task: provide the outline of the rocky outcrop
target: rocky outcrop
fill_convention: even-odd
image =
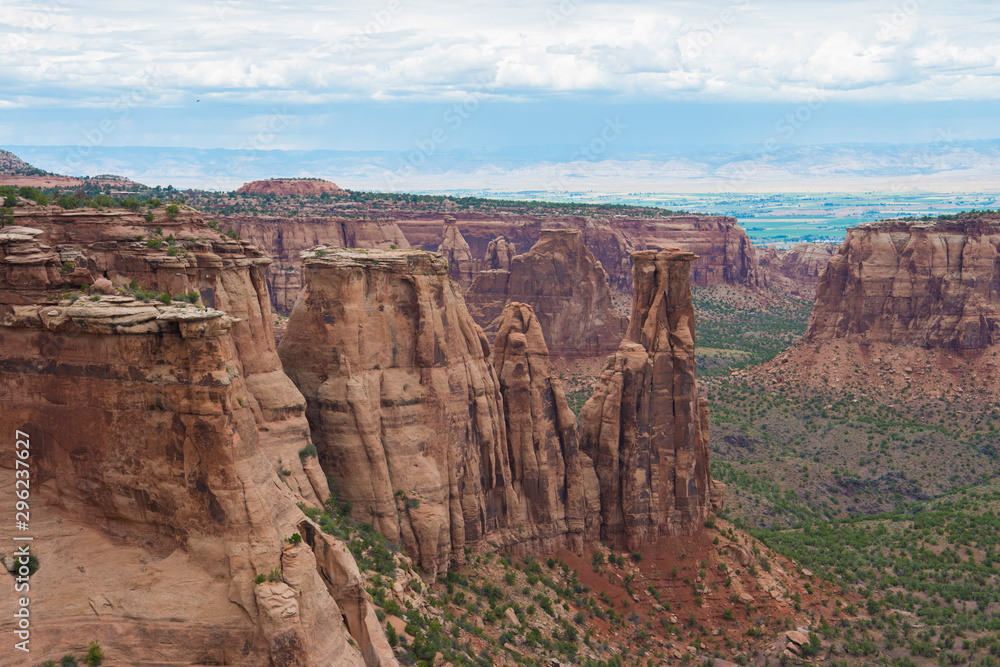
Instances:
[[[828,266],[817,287],[816,301],[805,338],[808,343],[841,338],[868,343],[887,343],[933,348],[983,349],[995,344],[1000,338],[1000,269],[997,258],[1000,244],[1000,221],[996,216],[962,217],[958,219],[923,223],[892,222],[870,223],[849,230],[845,241]]]
[[[318,179],[267,179],[246,183],[235,191],[239,194],[272,195],[320,195],[326,193],[342,193],[342,189],[334,183]]]
[[[346,220],[313,217],[279,218],[262,218],[231,216],[219,223],[222,230],[231,229],[241,237],[259,246],[275,261],[265,274],[273,310],[284,315],[289,314],[302,287],[302,271],[299,255],[303,250],[319,245],[340,247],[379,248],[410,248],[409,244],[397,225],[392,220],[376,219]]]
[[[532,306],[540,323],[543,334],[553,354],[563,357],[591,357],[604,355],[616,349],[626,328],[627,321],[613,306],[605,272],[584,243],[582,233],[574,230],[543,230],[538,241],[527,253],[513,257],[509,271],[500,270],[486,271],[477,276],[467,294],[469,309],[475,319],[489,331],[497,331],[500,315],[506,303],[513,302],[527,303]]]
[[[706,519],[710,504],[707,400],[700,398],[695,372],[694,315],[690,289],[690,272],[695,256],[689,252],[674,249],[661,251],[643,251],[633,254],[635,291],[629,328],[618,352],[608,357],[593,394],[581,410],[579,432],[580,449],[593,460],[600,486],[603,538],[632,549],[667,535],[691,534]]]
[[[759,264],[766,277],[768,285],[793,295],[812,300],[815,296],[816,287],[822,274],[830,260],[838,252],[838,245],[827,243],[800,243],[785,251],[778,251],[772,246],[767,246],[759,260]]]
[[[974,380],[984,395],[1000,395],[995,350],[1000,337],[1000,264],[1000,215],[973,213],[952,218],[927,221],[880,221],[848,229],[845,242],[831,259],[818,284],[812,315],[803,341],[786,350],[764,366],[746,372],[762,385],[771,383],[844,390],[879,401],[905,399],[940,398],[970,400],[971,394],[962,395]]]
[[[508,269],[503,260],[486,258],[490,244],[501,237],[511,246],[527,250],[539,241],[543,229],[580,230],[586,246],[605,270],[610,287],[621,292],[631,292],[631,253],[638,250],[681,247],[696,253],[700,257],[693,263],[692,284],[702,286],[726,283],[758,288],[764,286],[765,278],[757,263],[757,253],[743,229],[730,217],[693,215],[640,218],[518,214],[492,216],[454,211],[472,263],[455,268],[464,287],[483,270]],[[324,217],[307,212],[315,209],[305,206],[297,216],[288,218],[249,217],[229,214],[217,217],[222,228],[234,228],[241,236],[258,244],[275,260],[275,266],[267,273],[276,312],[289,314],[301,284],[300,253],[317,245],[383,248],[393,244],[400,248],[410,247],[433,251],[448,245],[440,215],[417,214],[407,210],[383,209],[379,220],[362,220],[332,214]],[[358,226],[378,227],[379,240],[373,244],[351,230]],[[467,263],[463,249],[460,260]]]
[[[128,664],[393,664],[384,636],[345,626],[340,618],[370,609],[356,585],[333,589],[330,568],[354,565],[346,546],[322,532],[313,541],[338,558],[316,561],[321,548],[282,540],[310,525],[295,503],[317,503],[329,493],[324,475],[301,450],[310,443],[302,396],[283,373],[271,340],[263,271],[269,262],[252,246],[221,237],[190,211],[148,222],[133,213],[18,206],[14,225],[0,233],[0,427],[29,435],[31,456],[31,534],[41,568],[31,577],[33,660],[58,659],[70,649],[97,639],[116,660]],[[12,446],[0,454],[0,500],[13,507],[15,459]],[[13,598],[3,600],[2,632],[12,637]]]
[[[576,430],[576,418],[568,406],[561,382],[553,375],[540,323],[530,305],[512,302],[503,309],[491,359],[500,381],[510,455],[511,477],[519,502],[516,515],[520,524],[535,526],[543,546],[566,546],[579,552],[585,539],[595,541],[599,536],[600,499],[592,460],[579,451]]]
[[[620,229],[629,237],[636,248],[651,249],[681,248],[696,254],[698,258],[692,262],[690,281],[692,285],[705,286],[723,283],[758,288],[764,285],[764,276],[758,265],[756,251],[743,229],[731,217],[687,215],[637,222],[621,223]]]
[[[443,227],[443,240],[437,250],[447,261],[449,269],[449,275],[465,289],[471,285],[475,271],[475,262],[469,246],[458,227],[456,219],[452,216],[445,216]]]
[[[502,270],[509,271],[511,267],[511,263],[514,257],[517,253],[514,244],[509,241],[505,237],[501,236],[491,240],[488,244],[484,258],[482,270]]]
[[[337,481],[342,497],[352,500],[354,517],[373,524],[382,534],[400,543],[430,577],[464,560],[464,549],[482,544],[487,533],[508,530],[517,501],[511,481],[499,384],[488,358],[489,344],[466,310],[459,286],[448,277],[446,262],[438,255],[421,251],[358,251],[326,247],[304,254],[305,284],[279,348],[284,367],[306,397],[309,418],[324,469]]]

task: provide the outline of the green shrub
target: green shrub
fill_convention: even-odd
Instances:
[[[299,450],[299,455],[300,459],[304,464],[306,458],[313,457],[317,457],[317,450],[314,444],[310,444],[306,446]]]
[[[302,541],[302,536],[297,532],[286,538],[285,537],[285,542],[292,544],[300,544]]]
[[[72,655],[68,654],[64,655],[60,662],[61,667],[78,667],[78,660]]]
[[[101,665],[104,659],[104,652],[100,645],[96,641],[91,641],[88,646],[88,651],[85,660],[86,664],[90,666],[97,666]]]
[[[258,585],[263,583],[266,579],[266,576],[263,574],[259,574],[254,578],[254,583]]]
[[[170,204],[165,208],[166,213],[169,218],[174,219],[178,217],[179,213],[179,208],[177,204]]]
[[[157,238],[147,239],[146,243],[147,247],[154,249],[159,249],[163,246],[163,241]]]

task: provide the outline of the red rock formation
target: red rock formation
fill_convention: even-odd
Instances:
[[[332,182],[316,179],[267,179],[246,183],[237,190],[237,194],[307,195],[320,195],[326,193],[339,193],[344,191]]]
[[[510,509],[518,505],[511,484],[499,383],[488,361],[489,344],[466,310],[459,287],[448,276],[445,261],[438,255],[421,251],[357,251],[326,247],[304,254],[305,285],[291,316],[279,350],[286,371],[307,398],[309,419],[324,468],[337,482],[344,497],[352,500],[354,517],[372,523],[381,533],[402,544],[430,577],[447,569],[450,563],[464,563],[464,547],[480,545],[487,533],[511,527]]]
[[[283,544],[281,540],[312,525],[294,505],[301,500],[316,502],[328,493],[324,476],[298,456],[309,440],[301,396],[280,369],[271,338],[263,271],[268,262],[255,248],[222,238],[190,212],[148,223],[128,211],[99,212],[17,207],[15,227],[0,231],[0,425],[7,432],[24,431],[31,439],[31,532],[41,567],[32,578],[32,646],[36,659],[55,658],[96,638],[119,661],[129,664],[363,664],[395,663],[364,596],[360,579],[342,576],[356,566],[343,544],[324,534],[313,535],[314,546]],[[145,303],[129,295],[68,297],[65,284],[122,284],[132,281],[157,292],[196,294],[198,303]],[[0,501],[11,507],[15,501],[13,448],[0,453]],[[141,240],[159,223],[177,244],[156,249]],[[11,637],[12,597],[3,599],[0,631]],[[354,623],[350,630],[366,656],[349,644],[341,613]],[[273,581],[256,584],[253,577],[282,569]]]
[[[1000,225],[996,219],[964,219],[931,223],[886,222],[869,224],[850,229],[844,244],[832,259],[817,289],[816,301],[805,340],[816,341],[844,338],[872,343],[879,342],[913,345],[929,348],[956,348],[979,349],[995,344],[1000,336],[1000,281],[997,258],[1000,241]]]
[[[697,253],[699,257],[693,266],[692,285],[727,283],[756,287],[763,286],[765,277],[757,265],[756,253],[749,239],[733,218],[714,216],[676,216],[660,218],[588,218],[556,215],[495,217],[456,212],[462,238],[469,247],[473,279],[481,271],[504,267],[479,261],[488,253],[490,243],[499,237],[519,248],[530,248],[540,239],[542,228],[580,230],[587,247],[604,268],[610,287],[623,292],[631,291],[631,254],[634,250],[680,246]],[[267,274],[275,309],[282,314],[289,313],[301,284],[298,254],[316,245],[383,247],[394,244],[401,248],[411,247],[434,251],[446,244],[440,218],[415,217],[411,211],[383,211],[394,221],[378,220],[382,229],[376,243],[351,240],[352,228],[360,223],[350,218],[250,218],[238,216],[222,216],[218,218],[222,227],[234,227],[243,237],[260,244],[267,254],[275,258],[276,266]]]
[[[318,245],[344,247],[387,248],[394,246],[405,249],[410,247],[406,239],[393,221],[380,219],[345,220],[322,218],[263,218],[227,217],[219,226],[224,229],[231,228],[244,238],[260,246],[275,261],[265,275],[274,311],[286,315],[290,313],[302,286],[302,272],[299,255],[304,250]]]
[[[694,254],[673,249],[658,252],[643,251],[633,254],[635,291],[629,328],[618,352],[608,357],[595,391],[580,414],[580,448],[593,459],[600,484],[603,538],[632,549],[656,541],[660,536],[690,534],[708,517],[710,497],[707,402],[700,397],[695,372],[694,315],[690,289],[690,272]]]
[[[585,539],[593,541],[599,537],[600,498],[592,461],[578,449],[575,416],[569,408],[560,381],[553,375],[541,326],[530,305],[511,302],[503,309],[491,359],[500,381],[512,473],[511,477],[519,502],[516,517],[520,524],[534,527],[541,539],[536,541],[549,548],[564,545],[579,552]]]
[[[506,302],[521,302],[531,304],[538,318],[545,338],[553,354],[564,357],[591,357],[604,355],[616,349],[626,328],[627,320],[617,312],[613,305],[604,270],[584,244],[581,232],[573,230],[542,230],[539,240],[528,253],[513,257],[510,271],[485,271],[477,276],[467,295],[469,309],[476,320],[490,331],[496,331],[499,323],[498,318]]]
[[[976,214],[955,219],[924,222],[888,221],[865,224],[849,229],[844,243],[830,261],[818,284],[814,308],[804,340],[757,372],[759,378],[874,392],[875,397],[888,398],[905,389],[935,397],[966,385],[970,377],[981,378],[989,392],[999,392],[995,363],[990,352],[1000,340],[1000,274],[1000,216]]]
[[[447,260],[449,268],[449,275],[465,289],[471,285],[475,271],[475,262],[468,245],[458,227],[456,219],[452,216],[445,216],[443,228],[443,240],[436,250]]]
[[[517,253],[514,244],[509,242],[505,237],[501,236],[491,240],[488,244],[483,263],[482,270],[502,270],[509,271],[511,267],[511,263],[514,257]]]
[[[822,274],[830,260],[838,250],[838,244],[818,243],[800,243],[785,251],[778,251],[772,246],[767,247],[759,263],[769,285],[791,294],[812,300],[815,296],[816,287]]]

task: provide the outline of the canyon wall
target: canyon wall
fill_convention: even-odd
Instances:
[[[840,338],[876,343],[906,344],[929,348],[953,348],[980,349],[995,344],[1000,333],[1000,266],[997,261],[1000,229],[995,216],[923,223],[887,222],[869,224],[850,229],[843,245],[832,259],[817,288],[816,301],[805,339],[810,342]]]
[[[751,374],[759,381],[847,389],[880,400],[892,400],[904,393],[910,397],[957,397],[974,377],[988,395],[1000,394],[997,363],[993,356],[1000,334],[1000,266],[1000,215],[978,213],[931,221],[879,221],[848,229],[846,238],[819,279],[813,311],[804,340]]]
[[[478,545],[488,532],[514,530],[512,509],[517,503],[511,480],[499,383],[489,360],[489,344],[468,314],[458,285],[449,278],[447,264],[439,255],[422,251],[361,251],[325,247],[304,254],[305,282],[279,349],[286,371],[308,399],[308,415],[324,469],[335,479],[343,496],[352,501],[354,517],[372,523],[382,534],[401,543],[430,576],[464,560],[464,547]]]
[[[302,269],[299,256],[303,250],[320,245],[341,247],[388,248],[394,245],[400,248],[410,247],[401,231],[393,221],[379,219],[373,220],[345,220],[315,217],[277,218],[263,218],[239,216],[220,217],[220,230],[232,229],[241,237],[259,246],[275,261],[265,272],[272,309],[281,314],[289,314],[302,287]]]
[[[522,302],[532,305],[551,353],[561,357],[587,357],[602,356],[616,350],[627,327],[627,320],[614,308],[605,272],[584,243],[582,232],[574,230],[542,230],[538,241],[527,253],[512,257],[509,270],[499,269],[481,272],[475,279],[466,294],[469,310],[477,322],[490,332],[497,330],[501,313],[508,302]]]
[[[690,270],[695,257],[690,251],[670,250],[637,252],[633,256],[635,290],[628,330],[618,352],[608,357],[592,395],[580,413],[579,440],[581,450],[593,460],[600,485],[603,539],[632,549],[665,536],[691,534],[706,520],[710,505],[710,489],[707,400],[700,397],[695,371],[694,316],[690,287]]]
[[[765,275],[758,265],[756,251],[742,228],[731,217],[690,215],[654,218],[600,217],[591,218],[563,215],[489,215],[452,210],[448,215],[456,218],[456,231],[468,247],[471,263],[465,258],[464,245],[461,253],[465,277],[458,277],[463,286],[481,271],[493,268],[486,257],[491,242],[500,237],[522,251],[529,249],[539,241],[543,229],[578,230],[583,236],[584,243],[604,269],[610,286],[623,293],[631,290],[632,272],[630,254],[637,250],[682,247],[698,254],[692,269],[692,284],[703,286],[726,283],[758,288],[764,285]],[[386,248],[393,244],[400,248],[412,247],[432,251],[450,247],[441,217],[428,218],[406,210],[386,210],[378,220],[300,215],[287,218],[222,215],[218,217],[222,229],[233,228],[243,237],[258,244],[277,262],[268,273],[274,309],[281,314],[290,314],[296,293],[301,289],[301,270],[298,254],[317,245],[352,247]]]
[[[770,245],[759,256],[759,265],[764,273],[767,284],[790,294],[811,300],[815,298],[816,287],[831,258],[837,253],[839,245],[830,243],[800,243],[787,250],[779,251]]]
[[[324,534],[313,535],[312,544],[282,541],[312,525],[295,503],[319,504],[330,492],[315,460],[298,453],[310,443],[302,396],[282,371],[272,340],[264,271],[269,262],[255,247],[218,235],[187,209],[174,219],[161,214],[151,223],[127,211],[100,212],[18,205],[14,225],[0,229],[0,427],[9,435],[21,430],[30,438],[31,545],[41,564],[31,579],[33,660],[54,659],[97,640],[119,661],[126,664],[391,665],[396,663],[367,601],[356,565],[343,543]],[[0,501],[14,507],[16,464],[13,445],[0,453]],[[4,598],[0,631],[12,637],[13,597]]]
[[[507,303],[498,317],[493,351],[466,308],[459,285],[448,274],[448,264],[437,254],[415,250],[363,251],[320,246],[303,254],[305,284],[279,349],[285,370],[307,398],[307,412],[323,467],[336,482],[340,498],[351,501],[353,516],[399,542],[430,578],[466,560],[466,549],[477,550],[489,545],[518,553],[549,552],[562,546],[576,549],[599,536],[632,548],[666,536],[692,533],[705,520],[709,506],[707,413],[694,376],[693,315],[688,277],[693,254],[677,251],[635,253],[634,315],[619,350],[609,358],[596,393],[584,408],[579,429],[549,364],[542,320],[527,303]],[[556,232],[553,239],[580,233]]]

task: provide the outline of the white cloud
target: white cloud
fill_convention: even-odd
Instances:
[[[25,2],[8,5],[0,22],[0,61],[5,83],[0,102],[41,98],[51,105],[108,103],[153,67],[160,73],[149,99],[174,100],[193,95],[233,101],[451,99],[488,87],[493,95],[515,98],[550,93],[596,93],[639,100],[706,98],[739,101],[795,101],[813,89],[825,89],[834,100],[864,101],[1000,99],[998,54],[993,35],[1000,8],[984,2],[952,3],[817,0],[807,3],[778,0],[664,4],[652,2],[605,3],[574,0],[451,3],[386,0],[364,3],[286,5],[266,0],[180,0],[167,4],[54,0],[44,7]]]

